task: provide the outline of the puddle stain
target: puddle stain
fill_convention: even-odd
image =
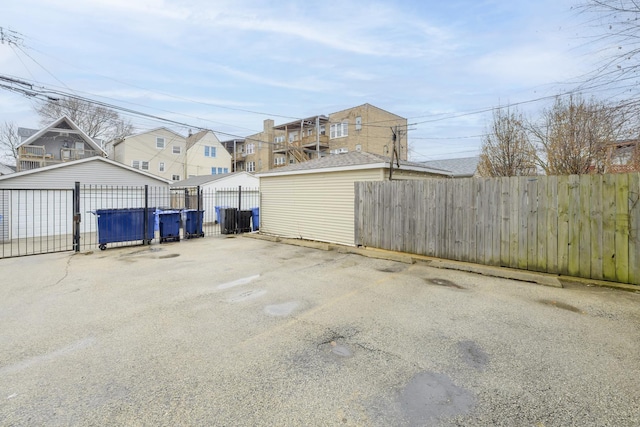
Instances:
[[[216,287],[216,288],[221,290],[224,289],[228,289],[233,287],[247,284],[255,280],[260,277],[260,274],[256,274],[258,275],[254,275],[221,284]]]
[[[165,259],[179,257],[180,255],[181,254],[171,253],[173,254],[168,254],[159,256],[158,259]]]
[[[334,344],[332,349],[331,352],[337,356],[347,358],[352,356],[353,354],[351,350],[347,347],[343,345]]]
[[[429,372],[423,372],[414,376],[399,394],[398,403],[405,417],[411,425],[431,425],[434,420],[466,414],[475,406],[475,397],[470,391],[455,385],[447,375]]]
[[[468,340],[458,342],[458,349],[464,362],[471,367],[479,371],[484,371],[489,361],[489,356],[478,344],[473,341]]]
[[[232,297],[227,300],[229,302],[240,302],[257,298],[263,295],[268,291],[261,289],[260,290],[256,289],[257,290],[251,290],[243,292]]]
[[[293,301],[280,304],[269,305],[264,308],[264,312],[268,315],[277,317],[288,316],[301,304],[297,301]]]
[[[544,305],[552,306],[555,307],[573,312],[577,313],[581,313],[583,314],[584,312],[578,308],[569,304],[558,301],[552,300],[540,299],[542,300],[538,300],[538,302]]]
[[[375,269],[378,271],[388,273],[398,273],[403,271],[408,267],[405,265],[397,265],[393,266]]]
[[[465,289],[465,288],[461,286],[456,284],[453,282],[446,279],[432,278],[434,279],[425,279],[426,282],[439,286],[452,288],[457,289]]]

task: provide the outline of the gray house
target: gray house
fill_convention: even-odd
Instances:
[[[458,158],[427,161],[420,162],[427,167],[447,170],[451,172],[454,178],[463,178],[476,177],[478,165],[480,158],[477,156],[474,157]]]
[[[63,116],[49,125],[27,137],[31,131],[27,129],[20,129],[19,134],[23,140],[18,147],[17,171],[25,171],[96,156],[106,157],[106,152],[68,117]]]

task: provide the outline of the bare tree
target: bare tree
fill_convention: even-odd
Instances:
[[[557,97],[553,106],[543,111],[541,123],[530,124],[530,130],[531,134],[538,144],[538,163],[548,175],[560,175],[601,173],[605,171],[607,160],[607,147],[615,143],[623,130],[625,119],[622,107],[611,106],[592,98],[587,100],[580,96],[571,96],[567,98]]]
[[[107,141],[126,136],[132,133],[133,127],[129,121],[123,119],[116,111],[82,100],[70,97],[66,97],[55,101],[48,101],[36,107],[36,111],[40,116],[42,125],[48,125],[53,121],[63,116],[66,116],[79,126],[89,137]]]
[[[481,176],[490,177],[536,175],[536,170],[535,160],[536,158],[535,149],[528,139],[523,116],[517,110],[503,109],[498,108],[493,111],[493,118],[486,136],[483,140],[478,172]]]
[[[585,25],[594,28],[595,34],[590,38],[598,57],[603,58],[596,69],[582,86],[583,90],[589,88],[601,87],[605,86],[632,91],[637,90],[640,65],[640,2],[636,0],[582,0],[575,8],[580,13],[587,18]]]
[[[18,157],[18,146],[20,143],[17,126],[14,122],[4,122],[0,128],[0,157],[4,160],[16,165]]]

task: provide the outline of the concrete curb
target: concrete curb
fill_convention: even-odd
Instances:
[[[372,248],[354,247],[307,240],[284,238],[276,236],[254,233],[242,235],[242,236],[262,240],[328,251],[332,250],[340,253],[349,253],[372,258],[383,259],[410,264],[421,263],[432,267],[462,271],[488,276],[515,280],[559,288],[564,288],[563,283],[614,288],[629,291],[640,292],[640,286],[575,277],[512,269],[512,268],[489,266],[436,258]]]

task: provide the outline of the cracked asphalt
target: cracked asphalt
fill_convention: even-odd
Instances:
[[[460,272],[285,245],[252,239],[219,237],[74,255],[67,253],[0,260],[0,426],[116,425],[145,426],[209,425],[220,426],[640,426],[640,293],[581,286],[560,289]]]

